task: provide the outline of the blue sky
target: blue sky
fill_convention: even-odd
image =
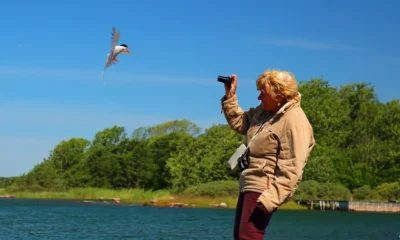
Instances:
[[[238,93],[240,104],[244,109],[258,104],[255,80],[260,73],[269,68],[285,69],[293,72],[299,81],[322,76],[334,86],[356,82],[370,82],[375,86],[380,100],[387,101],[400,98],[398,71],[400,67],[400,34],[398,30],[400,1],[296,1],[270,1],[266,0],[238,1],[207,0],[195,1],[131,1],[119,0],[113,6],[112,1],[53,1],[3,0],[0,10],[1,39],[0,77],[2,85],[0,89],[0,176],[14,176],[29,171],[35,164],[40,163],[61,140],[73,137],[83,137],[92,140],[96,132],[115,125],[124,126],[129,134],[137,127],[150,126],[171,120],[187,118],[204,129],[216,123],[225,123],[220,110],[219,100],[224,93],[223,86],[216,81],[217,75],[227,75],[235,73],[239,76]],[[113,26],[117,27],[121,34],[120,42],[130,45],[132,55],[119,56],[120,63],[106,70],[104,86],[100,77],[110,45],[110,33]]]

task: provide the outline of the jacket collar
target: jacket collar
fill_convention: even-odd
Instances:
[[[276,114],[277,115],[282,115],[286,112],[296,107],[300,106],[301,100],[301,95],[302,94],[298,93],[299,97],[299,100],[292,100],[283,105]]]
[[[299,106],[300,106],[301,102],[301,95],[302,94],[298,93],[299,97],[299,100],[292,100],[286,103],[279,109],[277,113],[273,115],[269,122],[273,122],[278,120],[281,117],[288,111]]]

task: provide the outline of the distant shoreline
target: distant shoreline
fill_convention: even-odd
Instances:
[[[0,199],[5,198],[47,200],[75,200],[85,204],[108,205],[136,206],[170,208],[203,208],[214,209],[218,208],[231,209],[236,209],[237,198],[232,196],[224,197],[197,196],[177,195],[168,194],[150,197],[150,194],[146,197],[135,194],[133,194],[129,197],[123,194],[112,194],[104,195],[107,197],[96,197],[88,191],[86,194],[78,194],[74,195],[69,192],[16,192],[12,194],[6,194],[2,191],[0,191]],[[316,209],[309,209],[307,206],[298,204],[294,201],[290,201],[282,205],[278,210],[291,210],[314,211],[333,211],[366,212],[389,213],[399,213],[400,203],[394,211],[374,206],[378,203],[358,202],[352,202],[352,205],[358,205],[348,210],[332,210],[328,209],[324,210]],[[132,192],[136,192],[139,190],[132,190]],[[375,205],[371,206],[366,207],[366,205]],[[117,196],[122,195],[122,198]]]
[[[73,189],[63,192],[16,192],[12,193],[13,198],[22,199],[27,199],[72,200],[78,200],[85,204],[96,204],[109,203],[127,205],[135,205],[146,206],[165,207],[188,208],[221,208],[234,209],[236,208],[237,198],[230,196],[222,197],[200,196],[196,196],[178,195],[170,194],[166,191],[162,191],[148,192],[136,189],[128,190],[109,190],[87,189],[87,192],[82,189]],[[280,207],[280,209],[293,210],[309,210],[306,206],[299,205],[294,202],[288,202]],[[4,196],[9,193],[0,192],[0,196]]]

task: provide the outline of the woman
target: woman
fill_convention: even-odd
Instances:
[[[261,92],[258,98],[262,103],[258,106],[245,111],[240,108],[236,94],[237,84],[237,75],[232,75],[233,80],[230,87],[225,85],[225,95],[221,100],[223,111],[226,119],[231,128],[246,136],[248,166],[240,169],[240,192],[236,209],[234,232],[234,239],[263,239],[265,230],[273,214],[279,206],[289,200],[293,195],[302,177],[304,167],[308,157],[315,143],[312,127],[300,105],[301,96],[297,89],[297,83],[295,77],[288,71],[268,70],[261,74],[256,81],[257,90]]]

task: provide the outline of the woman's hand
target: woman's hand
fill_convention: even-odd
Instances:
[[[261,202],[258,202],[256,207],[262,211],[263,213],[268,214],[269,213],[267,209],[265,207]]]
[[[225,89],[225,93],[226,99],[230,99],[231,97],[235,96],[237,87],[237,76],[234,74],[231,75],[232,79],[232,83],[231,86],[229,86],[225,84],[224,85]]]

